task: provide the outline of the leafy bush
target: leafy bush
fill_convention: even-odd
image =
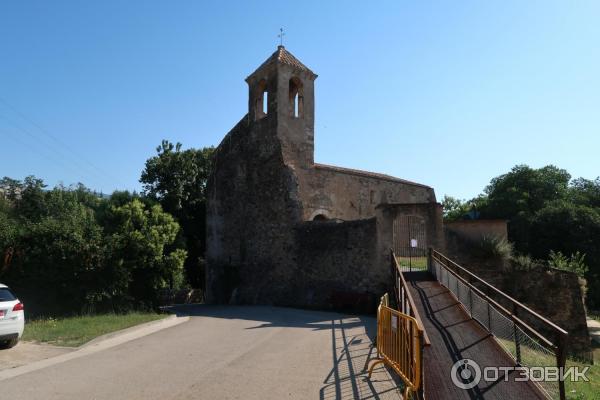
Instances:
[[[164,139],[157,149],[157,154],[147,160],[143,171],[140,180],[144,188],[144,194],[147,198],[159,203],[165,211],[174,216],[181,227],[178,239],[189,253],[184,266],[187,280],[194,287],[203,287],[205,278],[204,269],[204,258],[206,238],[206,186],[211,170],[214,148],[210,147],[199,149],[183,149],[180,143],[174,144]]]
[[[443,215],[444,221],[456,221],[466,219],[475,219],[479,217],[481,208],[486,206],[487,198],[482,195],[467,201],[455,198],[451,196],[445,195],[442,201]]]
[[[552,250],[550,250],[548,264],[552,268],[572,272],[583,278],[589,269],[585,263],[585,255],[577,252],[569,257],[567,257],[560,252],[556,252]]]
[[[184,285],[183,266],[188,253],[175,244],[180,229],[178,223],[157,204],[148,204],[136,197],[119,193],[115,203],[92,193],[80,185],[73,188],[57,187],[50,191],[44,190],[43,182],[30,177],[23,184],[13,180],[3,180],[5,184],[18,185],[11,192],[20,194],[3,200],[0,209],[0,281],[11,286],[28,306],[28,315],[60,315],[111,311],[120,312],[136,309],[149,310],[158,304],[158,290],[166,288],[176,289]]]

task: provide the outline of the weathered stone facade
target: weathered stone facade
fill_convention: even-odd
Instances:
[[[496,219],[494,220],[463,220],[444,222],[444,228],[449,231],[454,232],[460,236],[472,241],[481,241],[484,237],[508,240],[508,221]]]
[[[427,186],[384,175],[314,163],[314,82],[317,76],[281,46],[246,81],[249,86],[249,112],[224,138],[215,153],[213,173],[208,183],[207,232],[207,301],[212,302],[230,302],[318,307],[336,306],[348,292],[358,301],[380,295],[388,287],[390,274],[386,256],[391,243],[390,238],[379,233],[385,231],[390,213],[381,209],[383,205],[417,204],[421,207],[439,209],[433,189]],[[441,228],[441,212],[428,213],[436,219],[435,224]]]

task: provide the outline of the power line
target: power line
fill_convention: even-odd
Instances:
[[[11,138],[27,148],[31,148],[39,154],[53,162],[57,161],[64,166],[66,170],[70,170],[74,169],[72,165],[67,164],[68,159],[64,157],[60,158],[55,158],[55,156],[60,156],[59,152],[54,151],[55,149],[48,148],[52,146],[43,147],[47,144],[37,138],[35,134],[16,123],[5,116],[0,114],[0,118],[7,122],[15,129],[23,133],[32,139],[32,146],[24,142],[21,137],[15,135]],[[80,172],[86,169],[74,164],[80,178],[86,178]],[[103,180],[104,176],[95,174]],[[45,151],[40,151],[36,146],[37,146]],[[3,131],[6,133],[10,134],[10,131]],[[94,171],[88,170],[86,171],[94,173]],[[51,151],[44,152],[48,150]]]
[[[53,141],[63,150],[65,150],[73,155],[74,157],[79,159],[98,172],[103,179],[108,178],[121,183],[120,179],[113,176],[109,173],[100,168],[79,153],[75,151],[71,148],[65,143],[61,140],[49,132],[37,123],[16,108],[10,104],[4,99],[0,96],[0,102],[1,102],[16,114],[33,126],[39,130],[40,132]]]
[[[65,161],[58,158],[54,158],[51,154],[53,153],[46,153],[36,148],[31,146],[27,143],[22,140],[18,135],[11,135],[9,131],[5,130],[0,130],[0,133],[4,133],[9,135],[2,135],[7,137],[17,143],[24,147],[25,149],[29,149],[41,156],[49,161],[54,164],[61,164],[68,169],[70,167],[63,162]],[[84,178],[82,175],[78,174],[79,178]]]

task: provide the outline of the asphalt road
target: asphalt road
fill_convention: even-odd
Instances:
[[[401,399],[394,380],[383,367],[378,367],[371,380],[367,380],[364,369],[369,357],[374,357],[375,352],[370,345],[375,332],[375,319],[368,317],[355,317],[332,313],[269,307],[236,307],[197,306],[179,309],[192,317],[187,322],[97,353],[64,362],[0,382],[0,400],[126,399],[130,400],[175,399],[323,399]]]

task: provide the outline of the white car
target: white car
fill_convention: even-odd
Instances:
[[[15,346],[23,335],[25,319],[23,305],[7,286],[0,284],[0,348],[10,348]]]

